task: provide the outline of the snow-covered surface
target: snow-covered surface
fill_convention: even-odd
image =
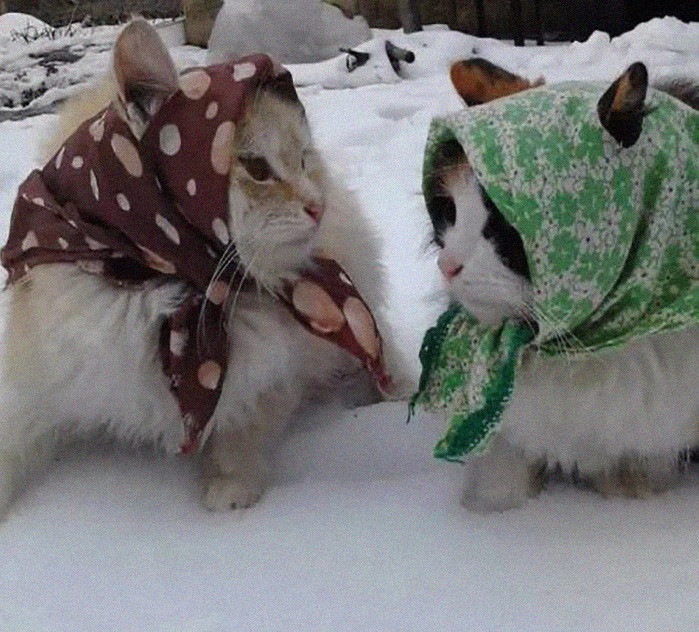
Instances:
[[[420,415],[407,425],[405,403],[385,403],[352,411],[322,410],[301,418],[280,454],[276,483],[257,507],[240,514],[213,515],[201,509],[196,467],[193,462],[116,448],[72,451],[25,493],[0,528],[0,631],[5,632],[228,632],[232,630],[277,631],[565,631],[694,632],[699,629],[699,471],[691,471],[679,488],[646,501],[607,500],[567,485],[554,485],[521,510],[485,517],[466,512],[458,504],[460,467],[433,461],[429,453],[442,428],[440,421]],[[434,255],[427,247],[428,222],[419,190],[422,152],[430,118],[461,107],[445,76],[449,61],[477,53],[528,77],[613,79],[628,63],[643,58],[655,78],[684,73],[699,79],[698,27],[667,19],[652,21],[611,42],[602,33],[581,44],[519,49],[500,43],[437,30],[410,36],[380,31],[373,46],[387,38],[416,52],[417,60],[393,83],[378,82],[353,89],[328,90],[321,87],[328,75],[321,65],[292,67],[309,85],[300,89],[319,146],[357,194],[384,237],[392,319],[417,377],[417,352],[422,334],[441,308]],[[0,227],[4,238],[16,187],[33,165],[30,148],[54,122],[53,114],[0,123]],[[172,49],[181,66],[203,62],[206,53],[180,46]],[[89,42],[106,41],[108,35],[96,31]],[[20,44],[4,49],[20,58]]]
[[[233,0],[228,0],[218,14],[209,42],[212,62],[227,61],[230,54],[237,58],[258,52],[263,49],[285,63],[317,62],[335,56],[340,48],[352,47],[370,38],[371,32],[365,19],[360,16],[349,19],[336,7],[319,0]]]
[[[58,29],[30,25],[33,18],[19,14],[5,14],[15,16],[4,29],[2,20],[6,15],[0,16],[0,121],[52,111],[58,103],[75,94],[83,86],[107,73],[110,62],[110,52],[120,26],[86,27],[76,24]],[[182,20],[161,20],[155,24],[166,44],[174,47],[174,53],[179,63],[184,67],[201,63],[201,52],[199,48],[182,46],[185,37]],[[26,35],[20,38],[19,33]]]
[[[36,31],[37,33],[50,28],[48,24],[37,18],[28,14],[13,12],[9,12],[0,15],[0,40],[11,39],[23,32]]]

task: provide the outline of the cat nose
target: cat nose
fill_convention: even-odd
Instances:
[[[440,255],[438,259],[438,265],[444,277],[449,281],[450,281],[462,271],[463,266],[450,257]]]
[[[324,213],[324,209],[321,205],[317,204],[309,204],[304,207],[304,211],[317,223],[319,223]]]

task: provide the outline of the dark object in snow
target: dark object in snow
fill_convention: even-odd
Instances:
[[[40,65],[45,66],[57,63],[73,63],[80,60],[83,56],[75,53],[70,50],[68,45],[62,48],[40,53],[29,53],[28,56],[33,59],[38,59]]]
[[[370,58],[370,53],[344,48],[339,48],[340,52],[347,52],[346,65],[348,72],[353,72],[357,68],[366,64]]]
[[[411,51],[396,46],[386,39],[385,46],[386,52],[394,71],[397,73],[400,71],[400,62],[403,61],[407,63],[413,63],[415,60],[415,54]]]

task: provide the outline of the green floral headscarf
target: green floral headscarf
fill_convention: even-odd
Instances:
[[[483,450],[511,396],[522,355],[528,349],[547,356],[589,354],[621,346],[637,337],[699,323],[699,113],[666,94],[649,89],[642,134],[634,145],[625,149],[600,125],[596,105],[605,88],[602,84],[571,82],[527,91],[433,121],[427,143],[423,187],[428,206],[437,194],[437,156],[444,143],[456,140],[461,145],[476,176],[504,217],[519,231],[526,252],[533,288],[538,332],[513,319],[496,328],[479,324],[462,306],[452,306],[427,333],[420,353],[423,369],[419,390],[410,404],[447,412],[449,430],[434,450],[437,457],[454,460],[469,452]]]

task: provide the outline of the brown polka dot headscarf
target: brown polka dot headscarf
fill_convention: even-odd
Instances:
[[[287,96],[296,97],[288,71],[278,75],[270,58],[258,54],[231,65],[224,64],[191,70],[181,77],[181,88],[157,111],[140,142],[112,105],[81,125],[43,169],[33,171],[19,189],[12,216],[8,240],[0,255],[9,273],[8,284],[14,283],[36,265],[67,261],[126,286],[156,277],[177,277],[191,288],[173,314],[162,324],[160,349],[164,368],[179,404],[185,429],[181,452],[194,452],[215,412],[230,352],[224,326],[231,274],[212,279],[222,254],[233,247],[228,229],[228,189],[231,160],[230,143],[235,126],[244,111],[246,98],[263,83],[274,81]],[[299,281],[286,287],[279,298],[308,330],[344,348],[361,360],[384,390],[390,383],[382,362],[381,341],[372,315],[341,266],[328,258],[315,257],[312,268],[302,272]],[[239,266],[227,266],[242,278]]]

